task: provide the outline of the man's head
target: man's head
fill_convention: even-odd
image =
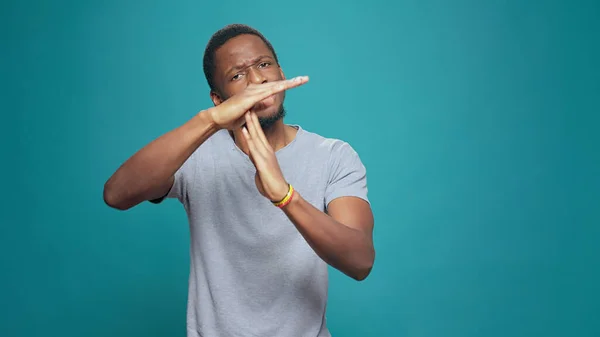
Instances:
[[[214,104],[218,105],[230,97],[244,90],[249,86],[284,79],[284,75],[279,65],[278,58],[270,42],[259,32],[255,29],[246,25],[234,24],[225,27],[216,32],[209,41],[206,48],[203,61],[204,72],[210,89],[211,98]],[[285,92],[275,95],[274,100],[271,104],[257,104],[253,110],[257,113],[262,127],[266,129],[285,116],[284,104]]]

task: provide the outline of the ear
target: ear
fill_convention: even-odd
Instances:
[[[210,97],[214,105],[217,106],[223,102],[222,97],[221,99],[220,95],[215,92],[211,90],[210,93]]]

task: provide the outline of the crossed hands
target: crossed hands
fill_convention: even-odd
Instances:
[[[290,89],[298,87],[308,82],[308,76],[299,76],[294,78],[249,86],[247,88],[207,111],[212,121],[218,128],[232,130],[242,127],[242,132],[248,144],[249,156],[257,170],[255,177],[256,186],[261,194],[273,202],[277,202],[283,199],[288,192],[288,185],[283,176],[274,151],[263,132],[256,115],[252,110],[257,103],[271,96]]]
[[[276,157],[275,152],[266,137],[260,125],[257,115],[252,112],[246,112],[245,117],[246,125],[241,129],[248,146],[249,156],[257,171],[255,175],[255,182],[258,189],[261,194],[273,202],[278,202],[284,198],[288,192],[288,184],[284,177]]]

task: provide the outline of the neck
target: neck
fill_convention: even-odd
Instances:
[[[287,126],[283,123],[283,120],[280,120],[268,128],[263,130],[264,133],[267,140],[275,152],[282,148],[289,144],[294,137],[297,130],[295,128]],[[234,139],[236,144],[243,152],[247,154],[249,153],[246,141],[242,133],[241,129],[237,129],[230,133]]]

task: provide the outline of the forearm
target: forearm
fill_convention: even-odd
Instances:
[[[158,198],[168,190],[174,174],[200,145],[216,132],[216,128],[210,119],[209,113],[201,112],[184,124],[154,140],[138,151],[119,167],[106,183],[104,187],[104,199],[109,206],[120,209],[128,209],[144,201]]]
[[[374,263],[374,247],[367,233],[347,226],[337,221],[332,217],[316,208],[302,198],[300,194],[296,192],[291,202],[282,209],[318,256],[330,265],[356,280],[362,280],[368,276]]]

